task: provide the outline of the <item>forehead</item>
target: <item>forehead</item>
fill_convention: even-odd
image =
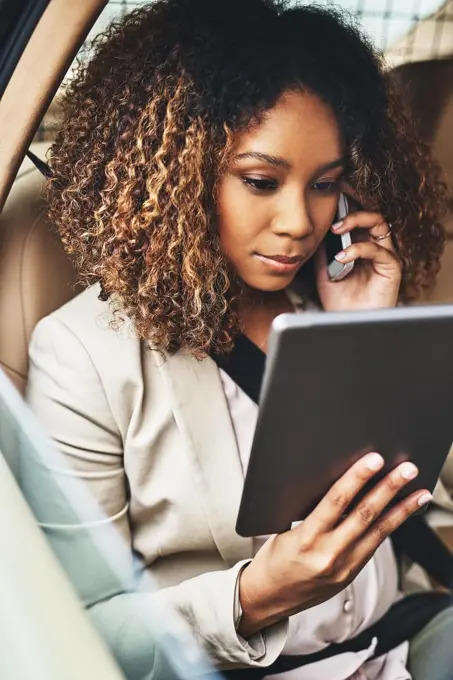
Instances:
[[[234,153],[239,154],[252,150],[256,152],[269,153],[280,156],[294,166],[317,164],[321,165],[342,156],[344,151],[340,129],[334,114],[330,107],[315,95],[303,92],[291,92],[283,95],[274,107],[264,114],[260,122],[237,136]]]

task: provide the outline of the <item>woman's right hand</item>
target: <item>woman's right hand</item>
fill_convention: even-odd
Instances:
[[[384,513],[389,503],[406,484],[417,476],[418,470],[412,463],[404,462],[384,477],[357,505],[348,515],[344,516],[351,503],[363,487],[384,465],[383,457],[373,452],[359,460],[338,480],[305,521],[292,530],[273,536],[266,542],[240,576],[239,594],[243,615],[237,632],[244,638],[282,619],[330,599],[349,585],[374,554],[383,541],[389,536],[409,517],[432,499],[427,489],[413,493]]]

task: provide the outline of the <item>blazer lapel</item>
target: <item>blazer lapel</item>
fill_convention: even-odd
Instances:
[[[185,438],[194,463],[195,478],[198,483],[208,522],[215,542],[222,557],[229,566],[253,555],[253,540],[236,535],[235,527],[244,481],[240,458],[227,404],[217,366],[210,357],[200,361],[181,351],[174,356],[162,358],[159,362],[161,373],[172,394],[173,409],[176,423]]]

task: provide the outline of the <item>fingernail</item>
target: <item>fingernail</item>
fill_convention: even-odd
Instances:
[[[400,474],[403,479],[408,480],[414,479],[418,474],[418,469],[414,464],[410,463],[403,463],[399,468]]]
[[[341,251],[335,255],[335,259],[338,261],[342,261],[346,256],[346,252],[345,251]]]
[[[366,456],[365,461],[365,467],[372,471],[376,471],[380,469],[384,464],[384,460],[380,454],[376,453],[371,453]]]
[[[332,225],[332,230],[337,230],[341,228],[343,226],[344,222],[345,221],[341,220]]]
[[[432,494],[430,493],[424,493],[418,500],[418,505],[421,506],[422,506],[430,502],[433,498]]]

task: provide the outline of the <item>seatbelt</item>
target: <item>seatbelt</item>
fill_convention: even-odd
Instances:
[[[26,153],[26,155],[32,162],[42,175],[48,179],[52,177],[52,172],[50,166],[45,162],[35,155],[32,151],[28,150]]]
[[[412,639],[420,632],[439,614],[446,609],[453,606],[453,596],[445,593],[435,592],[424,592],[410,595],[396,602],[380,620],[353,638],[340,643],[332,643],[318,652],[302,655],[281,655],[268,667],[239,669],[223,672],[223,676],[232,680],[260,680],[266,676],[283,673],[336,656],[347,653],[357,653],[369,649],[376,638],[377,643],[373,653],[368,660],[369,661],[391,651],[407,641]]]

